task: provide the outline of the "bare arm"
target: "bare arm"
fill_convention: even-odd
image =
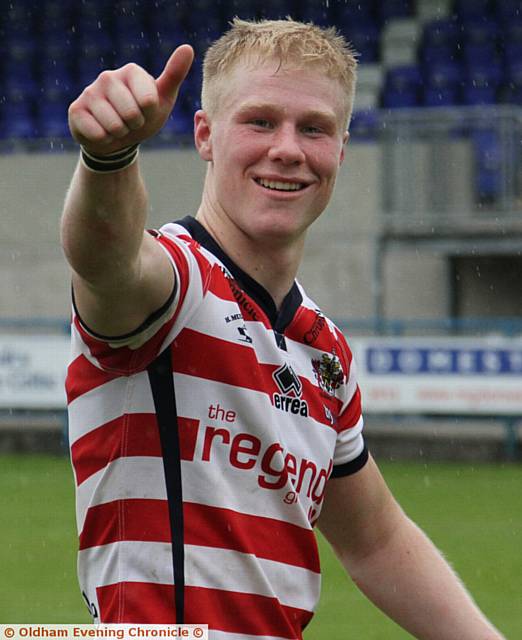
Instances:
[[[95,173],[79,162],[65,201],[61,230],[63,248],[73,271],[73,281],[76,303],[83,319],[92,330],[107,335],[118,335],[132,331],[167,300],[174,286],[174,272],[163,250],[144,230],[148,205],[146,192],[137,163],[113,173]],[[194,52],[185,44],[173,53],[160,77],[155,79],[137,65],[130,64],[114,71],[103,72],[69,107],[69,123],[73,137],[91,153],[105,155],[143,141],[156,134],[163,125],[173,109],[179,88],[191,65]]]
[[[388,489],[372,458],[360,472],[354,475],[329,481],[319,522],[319,526],[354,581],[370,600],[415,637],[421,640],[500,640],[504,637],[487,621],[449,565],[427,537],[402,511]]]

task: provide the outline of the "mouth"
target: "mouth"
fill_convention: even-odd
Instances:
[[[254,180],[257,184],[266,189],[271,191],[284,192],[293,192],[300,191],[306,188],[308,185],[304,183],[293,181],[285,181],[271,180],[260,178],[254,178]]]

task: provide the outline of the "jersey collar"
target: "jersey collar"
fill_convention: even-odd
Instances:
[[[282,334],[293,319],[303,299],[299,287],[295,281],[284,299],[279,311],[270,293],[259,283],[234,263],[202,225],[201,223],[191,216],[187,216],[175,223],[184,227],[196,241],[218,258],[230,272],[241,287],[258,305],[266,314],[275,332]]]

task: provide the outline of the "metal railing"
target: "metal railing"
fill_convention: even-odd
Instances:
[[[421,318],[386,318],[376,316],[360,318],[339,318],[335,319],[337,325],[349,335],[367,335],[404,336],[408,335],[425,336],[481,336],[494,334],[501,336],[513,337],[522,335],[522,317],[513,316],[503,317],[461,317]],[[70,322],[65,318],[15,318],[0,318],[0,334],[69,334]]]
[[[448,229],[494,233],[504,233],[511,228],[522,230],[522,108],[508,105],[411,109],[397,109],[380,113],[377,140],[382,144],[383,226],[388,233],[401,232],[437,233]]]

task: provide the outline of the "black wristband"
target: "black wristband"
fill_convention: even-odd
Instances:
[[[91,171],[99,173],[109,173],[119,171],[129,166],[136,161],[139,149],[139,144],[134,144],[111,154],[104,155],[94,154],[88,151],[81,145],[81,159],[84,165]]]

